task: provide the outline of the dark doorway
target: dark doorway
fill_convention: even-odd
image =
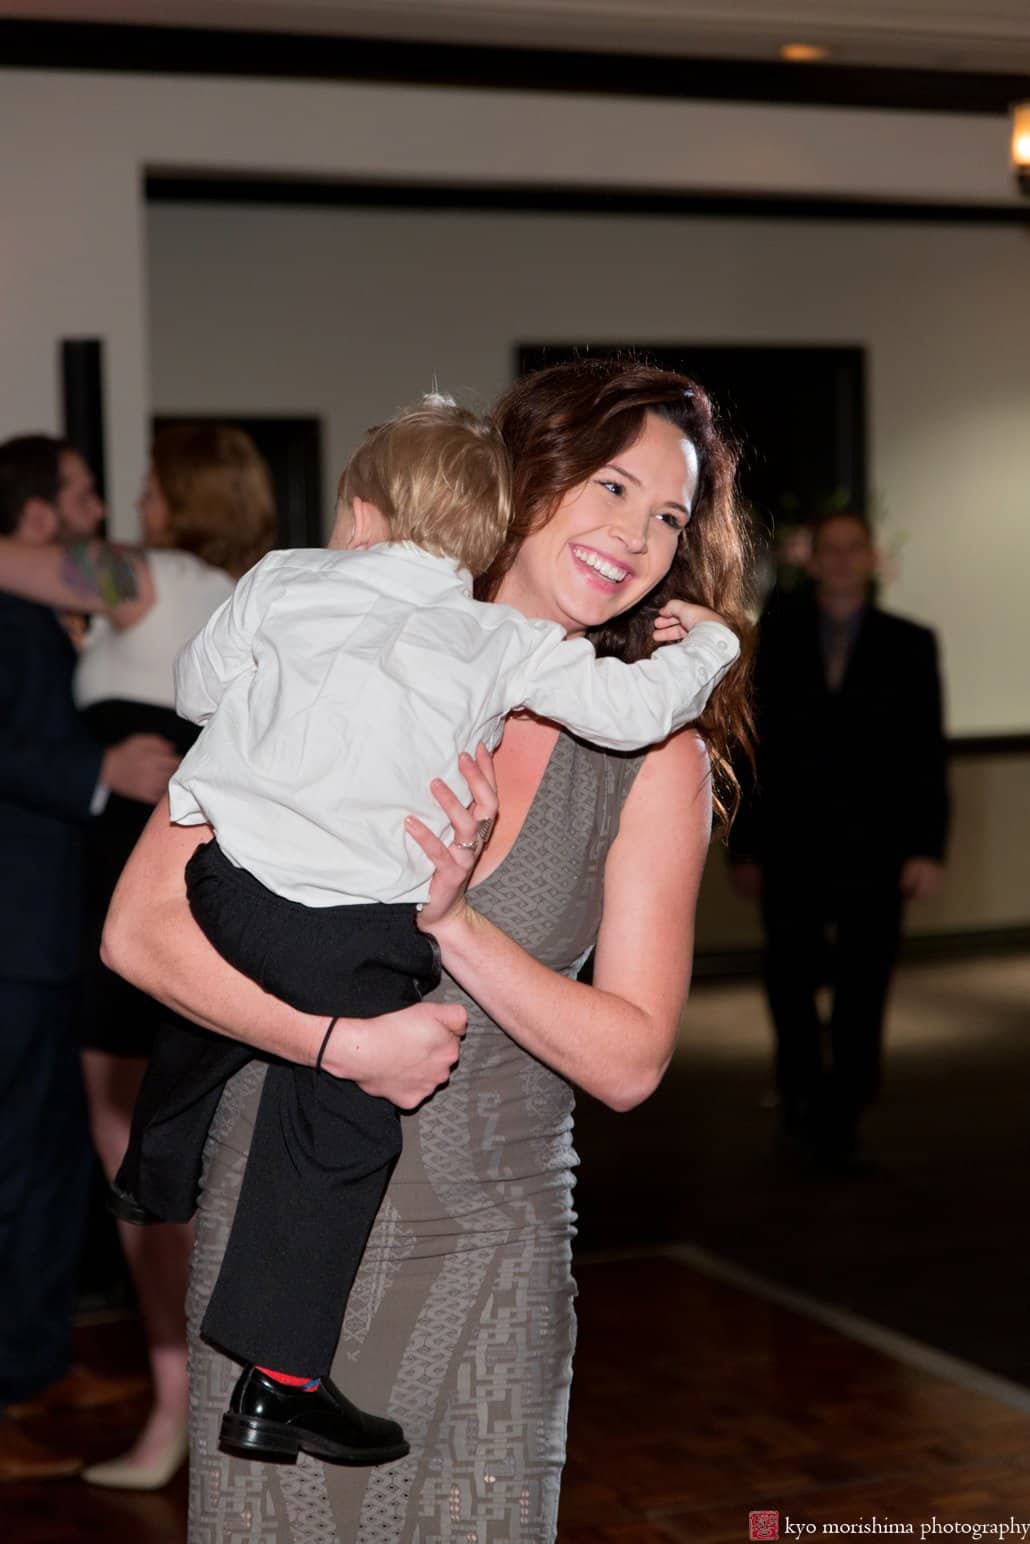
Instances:
[[[844,346],[683,345],[579,345],[522,345],[517,350],[518,374],[586,354],[596,356],[624,352],[697,379],[714,399],[724,424],[743,447],[740,475],[741,493],[762,526],[795,525],[819,512],[846,505],[865,511],[867,506],[864,349]]]
[[[241,429],[249,434],[268,463],[274,485],[278,518],[277,545],[283,547],[321,547],[324,543],[321,442],[321,421],[315,417],[248,416],[229,414],[179,414],[156,416],[153,422],[155,432],[166,426],[186,424],[224,424]]]

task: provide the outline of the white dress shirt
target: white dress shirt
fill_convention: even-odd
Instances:
[[[428,789],[436,776],[461,791],[458,757],[481,742],[495,749],[508,712],[523,706],[598,745],[629,752],[653,743],[697,717],[740,649],[735,635],[719,623],[700,622],[683,642],[663,646],[646,662],[599,661],[587,639],[567,639],[559,623],[527,619],[509,606],[474,601],[469,574],[457,564],[404,541],[365,549],[276,551],[254,566],[175,664],[178,713],[206,727],[170,782],[171,820],[182,825],[210,823],[226,856],[279,895],[310,906],[426,900],[433,867],[402,824],[413,813],[446,841],[451,827]]]

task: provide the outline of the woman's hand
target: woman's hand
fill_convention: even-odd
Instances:
[[[454,920],[461,919],[467,908],[466,891],[471,875],[488,840],[498,809],[496,782],[491,755],[482,743],[477,748],[475,758],[464,752],[459,761],[460,769],[473,800],[467,808],[445,782],[437,778],[430,786],[431,792],[450,822],[455,837],[448,848],[423,822],[413,816],[406,818],[406,829],[434,865],[428,898],[418,916],[419,927],[424,931],[435,933]]]
[[[695,904],[711,831],[710,769],[705,747],[696,734],[676,734],[646,756],[622,808],[618,832],[605,861],[603,907],[592,986],[563,977],[538,960],[470,906],[466,921],[437,932],[444,968],[481,1010],[527,1052],[615,1110],[629,1110],[651,1094],[664,1072],[674,1048],[690,975]],[[526,724],[538,741],[554,746],[551,727]],[[504,779],[512,765],[513,740],[507,740],[499,758]],[[538,769],[543,754],[533,749],[531,759],[522,753],[522,770]]]
[[[414,1109],[449,1079],[459,1058],[460,1044],[466,1028],[467,1012],[461,1005],[425,1001],[390,1014],[366,1020],[339,1019],[320,1062],[324,1071],[356,1081],[367,1094],[385,1098],[400,1109]]]

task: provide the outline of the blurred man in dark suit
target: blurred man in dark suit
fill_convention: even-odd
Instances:
[[[932,631],[879,609],[869,598],[877,560],[870,527],[861,515],[837,514],[818,520],[812,534],[809,593],[778,598],[762,618],[756,666],[757,772],[731,836],[732,871],[737,892],[760,902],[766,939],[766,985],[776,1039],[776,1072],[785,1132],[833,1168],[855,1165],[858,1118],[879,1091],[885,1003],[898,949],[904,903],[936,894],[942,883],[948,816],[946,758],[936,641]],[[827,978],[833,990],[827,1065],[816,993]]]
[[[59,1456],[28,1437],[10,1416],[36,1396],[81,1407],[107,1402],[125,1389],[70,1367],[71,1318],[91,1167],[78,1049],[72,1024],[82,925],[80,833],[85,822],[102,807],[108,790],[154,801],[175,762],[150,737],[136,736],[105,752],[84,731],[71,698],[75,650],[56,616],[44,607],[0,593],[0,1278],[0,1481],[61,1475],[82,1467],[77,1459]],[[87,466],[69,445],[35,434],[0,444],[0,534],[33,544],[86,534],[103,513]]]

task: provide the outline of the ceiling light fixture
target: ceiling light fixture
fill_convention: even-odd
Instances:
[[[829,49],[821,45],[796,42],[782,45],[779,50],[780,57],[784,60],[790,62],[816,62],[827,58],[829,54]]]
[[[1030,101],[1014,105],[1012,113],[1011,162],[1020,191],[1030,197]]]

